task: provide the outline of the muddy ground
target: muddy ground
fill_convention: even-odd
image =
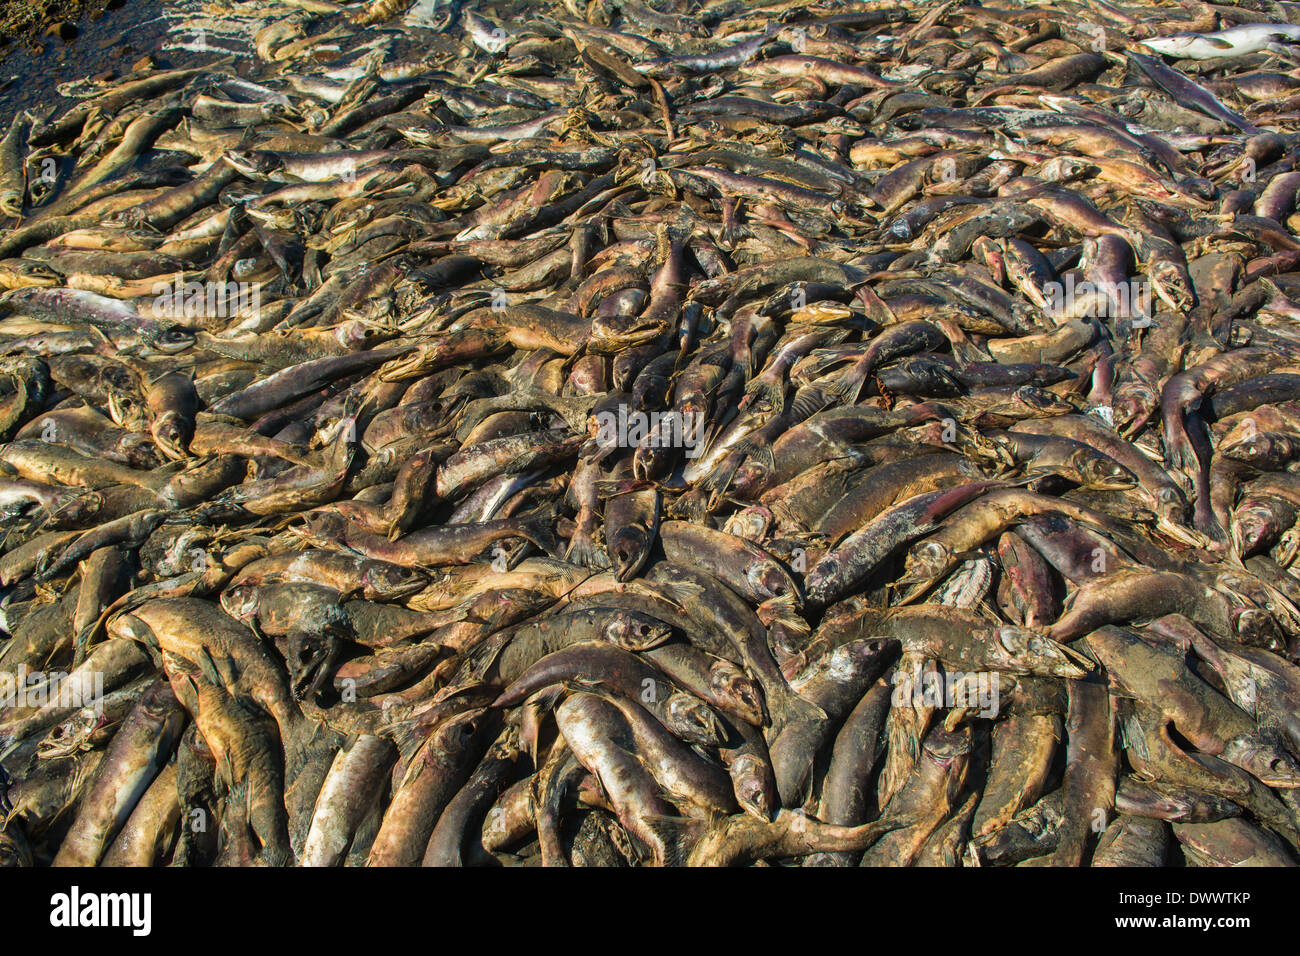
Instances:
[[[0,56],[16,46],[29,48],[49,40],[70,39],[76,35],[78,23],[85,17],[97,19],[109,8],[125,6],[124,0],[0,0]]]
[[[0,117],[7,118],[20,109],[44,109],[69,103],[54,92],[57,85],[111,70],[128,72],[135,61],[157,47],[166,25],[157,19],[162,7],[161,0],[0,0]]]

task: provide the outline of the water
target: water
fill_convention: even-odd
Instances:
[[[167,30],[161,0],[131,0],[126,5],[104,11],[97,19],[85,14],[77,23],[79,35],[68,43],[52,37],[39,41],[43,49],[35,53],[16,43],[6,50],[0,61],[0,115],[6,120],[20,109],[66,109],[73,101],[58,95],[55,88],[60,84],[89,77],[107,71],[127,72],[138,59],[158,48]]]

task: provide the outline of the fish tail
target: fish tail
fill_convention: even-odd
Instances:
[[[830,383],[823,388],[823,393],[828,400],[828,404],[852,405],[857,403],[862,388],[867,378],[867,372],[850,369],[840,380]]]
[[[595,569],[603,569],[611,567],[611,563],[603,547],[588,536],[579,536],[575,535],[570,541],[564,555],[564,560],[569,563]]]
[[[707,510],[712,511],[721,506],[723,498],[737,471],[748,455],[747,441],[741,443],[733,453],[720,465],[718,469],[701,480],[698,487],[701,491],[708,493]]]
[[[707,491],[702,488],[695,488],[682,495],[671,504],[668,509],[669,517],[698,522],[702,522],[708,513],[708,504]]]
[[[692,850],[704,834],[708,824],[699,819],[646,814],[640,821],[653,840],[653,850],[660,866],[673,867],[685,865]]]
[[[554,515],[548,511],[534,513],[518,520],[518,534],[546,552],[549,556],[557,558],[560,556],[560,540],[556,534],[553,526]]]
[[[752,381],[746,388],[744,397],[741,403],[741,407],[748,407],[753,404],[767,404],[775,413],[780,414],[784,408],[784,383],[767,381],[760,378]]]

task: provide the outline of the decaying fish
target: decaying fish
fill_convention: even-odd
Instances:
[[[1028,866],[1295,865],[1300,847],[1300,94],[1288,4],[1059,3],[1042,4],[564,2],[462,4],[296,0],[279,4],[212,4],[168,41],[190,67],[137,66],[60,87],[73,104],[0,121],[0,862],[13,865],[586,866],[591,865]]]

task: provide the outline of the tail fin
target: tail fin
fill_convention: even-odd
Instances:
[[[561,559],[560,540],[554,530],[555,515],[548,509],[543,509],[517,519],[519,535],[539,547],[549,556],[557,559]]]
[[[642,825],[649,830],[658,846],[652,849],[659,858],[659,865],[667,867],[685,866],[693,849],[706,832],[708,825],[706,821],[696,818],[674,817],[658,815],[648,815],[641,818]]]
[[[572,564],[577,564],[584,567],[600,570],[611,568],[611,562],[603,546],[589,537],[580,538],[575,535],[571,540],[564,555],[564,560]]]

